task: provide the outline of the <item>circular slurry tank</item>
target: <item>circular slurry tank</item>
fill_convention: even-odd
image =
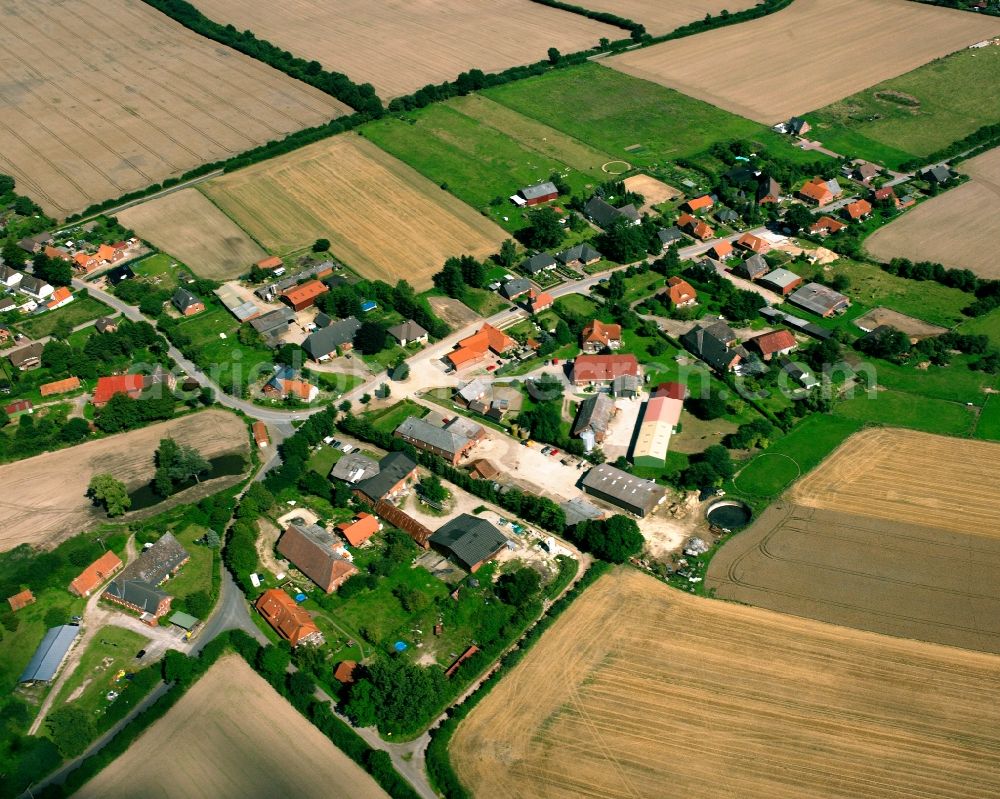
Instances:
[[[707,520],[713,525],[730,530],[740,529],[748,524],[752,517],[752,511],[748,505],[738,500],[721,500],[710,505],[706,513]]]

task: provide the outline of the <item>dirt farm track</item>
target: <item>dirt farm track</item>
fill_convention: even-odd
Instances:
[[[876,635],[740,605],[692,597],[635,571],[620,569],[601,578],[569,608],[520,663],[461,723],[451,743],[452,760],[460,777],[478,798],[503,799],[532,796],[548,799],[664,799],[700,797],[735,799],[829,799],[833,797],[929,797],[943,799],[996,796],[1000,790],[1000,670],[995,656]]]
[[[138,0],[7,0],[0,5],[0,172],[14,175],[20,189],[53,216],[64,216],[99,201],[124,195],[206,162],[220,160],[350,111],[332,98],[257,61],[194,34]]]
[[[633,51],[601,62],[640,78],[659,83],[757,121],[770,125],[821,107],[973,43],[1000,34],[1000,19],[929,6],[907,0],[796,0],[790,6],[766,17]]]
[[[1000,445],[898,430],[869,430],[851,437],[822,465],[799,482],[783,500],[765,512],[752,527],[729,541],[711,561],[705,585],[719,597],[862,629],[1000,654],[1000,489]]]
[[[267,797],[387,799],[387,794],[366,774],[235,654],[219,660],[178,702],[122,755],[73,795],[79,799],[95,797],[157,797],[161,799],[193,799],[210,796],[255,799]]]
[[[19,461],[0,467],[0,552],[24,543],[41,546],[52,546],[73,535],[95,526],[106,519],[105,514],[95,509],[85,495],[91,476],[101,473],[111,473],[133,490],[152,480],[154,472],[153,456],[160,439],[171,436],[180,443],[194,446],[207,458],[237,451],[249,451],[248,434],[244,422],[234,414],[218,410],[208,410],[159,424]]]
[[[876,258],[887,261],[894,257],[906,257],[916,261],[928,260],[957,268],[967,268],[983,278],[1000,279],[1000,260],[996,255],[996,244],[1000,239],[1000,149],[994,149],[958,165],[959,171],[967,173],[972,179],[967,183],[919,205],[876,232],[865,241],[865,248]]]

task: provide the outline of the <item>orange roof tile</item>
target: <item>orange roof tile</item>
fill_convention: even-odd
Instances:
[[[607,345],[612,341],[621,341],[622,331],[620,324],[607,324],[595,319],[588,323],[584,328],[582,332],[582,336],[584,343],[592,342]]]
[[[144,380],[142,374],[128,374],[99,377],[91,400],[96,404],[104,404],[117,394],[137,395],[143,390]]]
[[[860,199],[845,206],[845,211],[852,220],[857,220],[871,213],[872,207],[870,203],[864,199]]]
[[[312,300],[328,291],[327,286],[319,281],[311,280],[301,285],[293,287],[285,291],[282,296],[286,297],[293,305],[295,305]]]
[[[456,368],[481,359],[489,351],[500,354],[516,346],[516,341],[502,331],[486,323],[474,334],[459,342],[455,351],[448,354],[448,358]]]
[[[670,278],[667,282],[669,299],[676,305],[684,304],[697,298],[697,293],[693,287],[686,281],[679,277],[675,276]]]
[[[699,197],[688,200],[685,204],[691,211],[695,211],[709,208],[714,204],[712,198],[708,195],[704,195]]]
[[[52,382],[45,384],[40,387],[40,392],[43,397],[58,394],[65,393],[79,388],[81,384],[78,377],[71,377],[65,379]]]
[[[121,560],[114,552],[106,551],[103,555],[91,564],[76,578],[72,581],[69,587],[70,591],[80,596],[86,596],[90,594],[119,569],[124,565]]]
[[[8,602],[13,613],[37,601],[30,589],[26,589],[8,598]]]
[[[789,330],[777,330],[756,337],[750,340],[761,352],[765,356],[796,347],[796,342],[794,336]]]
[[[379,522],[376,516],[363,512],[358,514],[357,518],[351,522],[344,522],[337,525],[338,532],[353,546],[360,546],[379,530]]]
[[[299,606],[282,589],[269,589],[261,594],[254,605],[280,636],[286,640],[294,647],[304,638],[308,636],[318,634],[319,630],[309,613]]]

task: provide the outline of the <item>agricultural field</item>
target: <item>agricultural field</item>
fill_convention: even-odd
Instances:
[[[995,88],[1000,82],[1000,46],[964,49],[924,65],[908,73],[873,86],[806,115],[814,130],[809,134],[835,151],[878,160],[881,148],[892,148],[911,155],[926,156],[968,135],[983,126],[1000,122],[1000,109],[995,101]]]
[[[559,172],[573,191],[577,192],[608,179],[601,168],[612,156],[481,95],[468,95],[424,108],[399,118],[388,117],[365,126],[361,133],[383,149],[411,166],[434,183],[442,186],[473,207],[487,212],[502,227],[513,218],[517,224],[522,214],[506,199],[522,187],[546,180],[554,172]],[[498,198],[501,202],[493,207],[489,204]]]
[[[670,32],[683,25],[703,19],[708,14],[715,16],[726,9],[731,13],[755,6],[754,0],[737,0],[733,2],[726,0],[671,0],[671,2],[661,2],[657,0],[580,0],[574,3],[590,10],[611,13],[643,24],[649,34],[657,36]]]
[[[962,163],[959,168],[970,176],[972,180],[927,201],[910,210],[866,239],[865,248],[875,259],[888,260],[894,257],[906,257],[916,261],[934,261],[955,268],[968,268],[980,276],[993,279],[1000,278],[1000,262],[994,255],[995,244],[1000,238],[1000,147]]]
[[[864,423],[904,427],[931,433],[954,436],[970,436],[977,423],[976,409],[968,407],[962,402],[922,395],[919,380],[914,393],[895,389],[880,389],[871,394],[860,389],[851,397],[837,403],[834,410],[838,416]]]
[[[1000,790],[1000,680],[995,657],[837,627],[756,608],[698,598],[674,590],[641,573],[620,568],[597,581],[563,615],[501,683],[462,721],[451,742],[452,760],[459,777],[475,796],[571,798],[730,796],[807,799],[835,796],[990,796]]]
[[[585,64],[492,88],[482,92],[486,97],[603,151],[633,166],[645,166],[700,153],[716,142],[751,138],[775,154],[793,160],[813,160],[815,156],[795,148],[784,138],[758,124],[661,85],[594,64]]]
[[[94,508],[85,495],[91,476],[101,473],[110,473],[127,484],[130,490],[138,488],[152,479],[154,472],[153,454],[161,439],[170,436],[182,444],[194,446],[207,458],[235,452],[245,453],[249,450],[248,435],[244,422],[234,414],[219,410],[208,410],[148,427],[86,443],[64,450],[32,457],[0,468],[0,484],[5,488],[0,503],[0,552],[22,543],[50,547],[72,535],[96,526],[106,519],[104,513]]]
[[[0,171],[15,176],[20,190],[57,218],[179,174],[203,163],[223,159],[351,111],[344,104],[253,59],[198,36],[139,1],[113,0],[97,4],[86,0],[13,0],[4,4],[5,25],[0,26],[0,59],[7,87],[0,104]],[[114,42],[114,47],[80,48],[80,42]]]
[[[761,18],[615,56],[603,62],[628,74],[665,85],[746,117],[769,125],[826,105],[1000,32],[1000,20],[899,0],[881,0],[876,4],[863,0],[797,0],[787,8]]]
[[[138,796],[187,797],[208,795],[326,797],[333,795],[372,799],[388,797],[377,784],[236,655],[229,655],[214,664],[179,701],[120,757],[74,794],[79,798],[133,795]]]
[[[391,0],[373,5],[365,0],[295,0],[279,4],[249,4],[235,0],[201,0],[197,7],[212,20],[245,29],[304,58],[320,62],[325,68],[346,74],[358,83],[371,83],[384,100],[408,94],[428,85],[455,79],[461,73],[475,68],[489,73],[544,59],[550,47],[566,54],[595,47],[601,38],[620,39],[626,36],[621,29],[524,0],[460,0],[430,1]]]
[[[134,230],[138,236],[187,264],[200,277],[217,280],[231,279],[247,272],[251,265],[265,257],[266,253],[238,226],[195,189],[187,188],[131,207],[117,214],[120,223]]]
[[[852,420],[817,414],[806,418],[787,434],[755,457],[741,469],[733,480],[733,484],[738,492],[752,498],[767,498],[777,496],[797,479],[815,467],[832,452],[849,436],[860,428],[860,424]]]
[[[997,534],[999,445],[896,430],[866,430],[851,438],[818,469],[799,482],[781,502],[766,511],[752,527],[727,543],[711,561],[705,585],[718,597],[877,632],[996,653],[1000,651],[1000,538]],[[934,480],[927,481],[928,464],[933,464]]]
[[[332,253],[365,277],[393,283],[404,277],[419,291],[430,287],[432,276],[447,258],[465,253],[480,257],[496,252],[505,232],[413,169],[358,135],[346,133],[201,184],[199,189],[269,251],[282,255],[304,248],[320,237],[330,239]]]

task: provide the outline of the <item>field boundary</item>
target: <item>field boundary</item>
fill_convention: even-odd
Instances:
[[[241,230],[259,247],[266,253],[272,252],[248,230],[242,225],[231,215],[227,211],[217,204],[213,198],[199,188],[198,183],[192,187],[200,194],[214,207],[224,216],[228,219]]]
[[[426,771],[433,787],[449,799],[472,799],[472,795],[459,779],[450,759],[448,748],[451,739],[460,723],[525,656],[546,631],[573,603],[583,592],[613,567],[605,561],[595,560],[590,567],[564,595],[552,604],[547,613],[532,626],[517,643],[516,648],[512,648],[499,660],[494,671],[459,704],[452,705],[445,713],[446,719],[430,731],[431,740],[426,752]]]

